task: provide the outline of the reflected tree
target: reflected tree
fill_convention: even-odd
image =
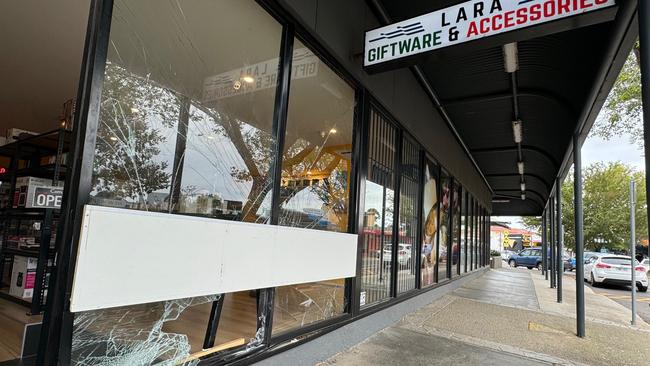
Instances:
[[[106,68],[100,113],[100,126],[98,130],[94,163],[93,187],[99,197],[122,199],[131,199],[139,205],[146,204],[146,194],[169,187],[169,175],[166,171],[168,166],[166,162],[158,162],[154,159],[160,152],[159,145],[166,140],[160,133],[147,122],[148,118],[156,117],[171,124],[178,114],[175,97],[154,86],[148,79],[136,77],[121,67],[109,63]]]

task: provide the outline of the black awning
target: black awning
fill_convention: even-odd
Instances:
[[[431,53],[417,63],[442,101],[442,105],[493,190],[493,215],[540,215],[554,186],[556,177],[568,171],[573,132],[579,131],[583,142],[637,36],[635,1],[620,0],[614,19],[588,26],[534,38],[527,37],[517,42],[519,69],[516,73],[519,117],[523,122],[522,154],[525,165],[526,200],[521,200],[520,179],[517,166],[518,152],[513,137],[512,122],[514,118],[513,91],[511,74],[505,72],[502,45],[491,45],[489,41],[482,45],[477,42],[475,47],[467,47]],[[399,21],[456,4],[463,1],[422,1],[404,2],[381,0],[382,5],[392,21]]]

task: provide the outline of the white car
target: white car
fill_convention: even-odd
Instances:
[[[650,271],[650,258],[644,258],[644,259],[641,263],[641,265],[645,267],[646,273]]]
[[[627,256],[608,254],[602,253],[598,255],[592,256],[585,261],[584,270],[585,279],[593,286],[597,286],[601,284],[630,285],[631,275],[630,271],[634,270],[637,289],[641,292],[646,292],[648,288],[648,280],[645,267],[639,264],[638,261],[634,260],[634,268],[631,268],[630,263],[631,258]]]
[[[411,261],[411,257],[412,245],[410,244],[404,244],[400,243],[398,247],[398,265],[405,267],[409,265]],[[390,264],[392,261],[391,255],[392,245],[389,244],[384,246],[383,261],[385,266],[386,265]]]

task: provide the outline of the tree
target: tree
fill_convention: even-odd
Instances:
[[[522,222],[524,226],[526,229],[531,231],[540,233],[541,232],[542,220],[540,216],[523,216],[525,217],[521,217]]]
[[[632,143],[637,144],[640,148],[643,147],[642,102],[641,95],[641,80],[639,46],[639,42],[637,41],[626,61],[607,99],[603,110],[605,118],[599,119],[594,126],[592,130],[592,134],[607,140],[615,136],[620,136],[627,135]]]
[[[636,230],[637,241],[647,237],[647,219],[645,185],[644,173],[634,171],[631,167],[619,162],[605,164],[601,163],[595,163],[586,168],[583,174],[584,184],[583,200],[584,212],[584,241],[586,250],[600,250],[602,246],[612,250],[625,250],[629,245],[629,183],[632,178],[637,182],[636,189],[637,201],[635,218],[637,223]],[[562,189],[562,197],[564,240],[564,247],[574,250],[575,246],[574,219],[573,181],[570,174],[563,184]]]
[[[168,166],[166,162],[157,162],[153,159],[160,153],[159,146],[166,140],[158,131],[147,123],[147,119],[155,115],[165,123],[171,123],[178,116],[177,99],[160,92],[159,88],[152,87],[148,79],[137,77],[121,67],[113,64],[107,64],[100,111],[100,127],[98,131],[94,164],[93,185],[99,197],[120,198],[129,198],[139,205],[146,204],[146,195],[154,191],[168,187],[170,175],[165,171]],[[160,103],[161,98],[167,99],[167,103]]]

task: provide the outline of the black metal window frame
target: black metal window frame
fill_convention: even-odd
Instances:
[[[74,314],[70,312],[70,300],[83,207],[88,202],[92,188],[91,180],[101,96],[110,32],[113,0],[91,0],[90,10],[76,103],[77,107],[74,124],[71,173],[66,180],[61,222],[57,234],[57,267],[51,278],[51,288],[46,305],[37,363],[49,365],[70,363]],[[282,25],[282,40],[280,50],[280,66],[274,114],[273,133],[276,140],[274,168],[273,197],[277,197],[280,182],[283,146],[290,88],[290,76],[294,36],[299,39],[328,66],[354,89],[356,102],[353,133],[353,151],[349,205],[349,223],[348,232],[358,234],[362,224],[364,181],[367,176],[367,162],[368,116],[371,105],[381,109],[397,127],[399,145],[405,136],[411,137],[420,151],[419,169],[422,173],[426,157],[436,163],[440,173],[444,166],[385,109],[358,80],[345,70],[307,29],[280,5],[271,0],[255,1]],[[397,295],[395,285],[391,283],[391,299],[361,311],[359,304],[361,260],[357,257],[357,277],[345,279],[346,307],[342,315],[272,337],[272,325],[274,289],[261,289],[258,300],[265,319],[265,337],[262,346],[250,353],[239,347],[226,353],[217,353],[199,363],[207,365],[227,362],[244,362],[264,358],[310,339],[307,335],[321,335],[348,323],[445,284],[438,281],[436,264],[434,285],[423,288],[421,282],[421,230],[417,231],[416,288]],[[206,340],[212,339],[218,323],[219,304],[215,304],[206,335]],[[419,230],[422,222],[422,183],[419,188],[417,216]],[[277,224],[279,202],[273,198],[271,224]],[[396,180],[396,207],[399,207],[399,179]],[[467,274],[479,268],[467,264]],[[396,177],[401,176],[401,166],[397,163]],[[400,222],[398,209],[393,220]],[[449,173],[453,185],[455,178]]]

